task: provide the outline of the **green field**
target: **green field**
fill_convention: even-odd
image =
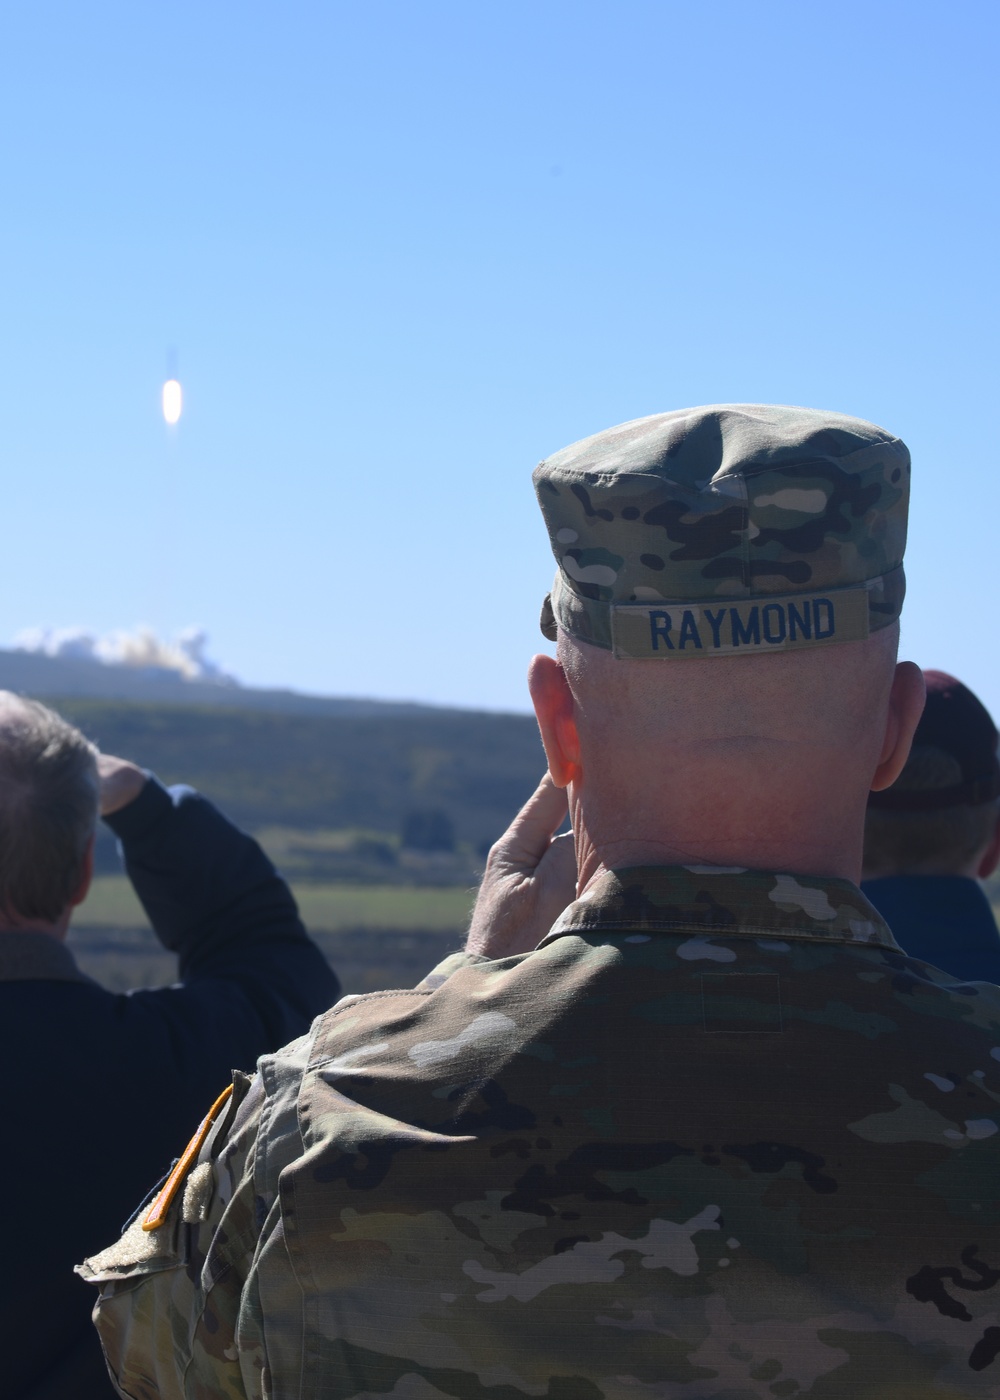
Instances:
[[[292,886],[304,921],[309,930],[333,932],[349,929],[383,929],[451,933],[464,931],[475,895],[471,888],[387,885],[307,884]],[[126,876],[102,876],[95,878],[89,896],[74,916],[73,925],[80,929],[147,929],[148,922]]]
[[[414,986],[441,959],[462,946],[474,891],[452,887],[357,886],[338,884],[302,884],[295,891],[306,926],[340,978],[344,992],[364,992]],[[126,877],[98,877],[72,923],[69,944],[83,971],[115,992],[171,984],[177,977],[177,959],[157,942]]]
[[[438,932],[465,931],[475,895],[472,889],[385,886],[307,885],[293,889],[304,921],[308,929],[337,931],[345,928],[405,929],[417,932]]]

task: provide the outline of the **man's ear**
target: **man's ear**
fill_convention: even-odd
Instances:
[[[575,718],[575,706],[571,691],[562,668],[554,658],[540,653],[531,660],[528,676],[529,688],[552,780],[558,788],[564,788],[581,776],[579,741]]]
[[[978,878],[985,879],[992,875],[1000,862],[1000,812],[998,812],[997,818],[992,837],[981,859],[976,872]]]
[[[81,876],[76,890],[70,900],[70,906],[75,907],[81,904],[86,898],[93,880],[94,868],[94,855],[96,832],[88,842],[81,864]]]
[[[923,673],[914,662],[902,662],[897,664],[890,694],[886,725],[880,759],[870,786],[872,791],[879,791],[891,786],[903,769],[910,751],[911,744],[924,707],[926,691]]]

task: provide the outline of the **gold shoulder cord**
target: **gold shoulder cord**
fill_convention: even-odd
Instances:
[[[142,1223],[142,1230],[147,1231],[156,1230],[164,1224],[174,1197],[198,1155],[205,1140],[215,1120],[232,1095],[234,1087],[231,1083],[214,1102],[153,1202]]]

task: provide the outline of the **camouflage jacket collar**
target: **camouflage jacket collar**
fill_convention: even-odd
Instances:
[[[852,943],[877,944],[900,952],[887,924],[855,885],[845,880],[711,866],[648,866],[606,871],[558,919],[542,944],[567,934],[594,932],[691,933]]]

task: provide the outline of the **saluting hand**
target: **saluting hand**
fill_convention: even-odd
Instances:
[[[108,816],[127,806],[139,795],[147,780],[147,774],[135,764],[111,755],[98,754],[97,760],[99,783],[99,807],[101,816]]]
[[[465,950],[491,958],[500,958],[533,950],[575,896],[577,873],[572,833],[554,835],[568,813],[566,790],[555,787],[548,772],[503,836],[491,848],[471,921]]]

